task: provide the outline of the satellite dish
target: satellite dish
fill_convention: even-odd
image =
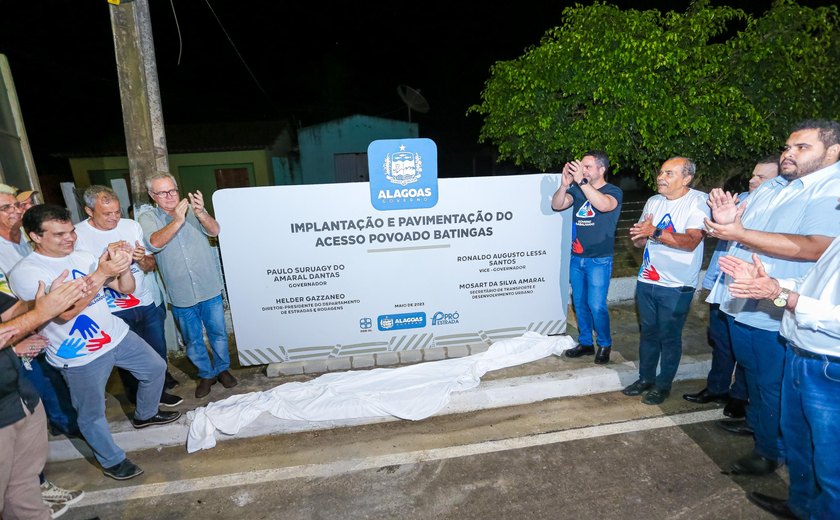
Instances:
[[[427,100],[422,95],[419,90],[414,89],[406,85],[398,85],[397,90],[398,94],[408,108],[408,121],[411,122],[411,111],[413,110],[417,112],[425,113],[429,112],[430,106]]]

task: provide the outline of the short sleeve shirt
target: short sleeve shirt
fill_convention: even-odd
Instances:
[[[41,332],[49,341],[46,351],[46,358],[51,365],[58,367],[73,367],[87,364],[114,348],[124,338],[128,331],[128,327],[126,323],[112,314],[107,302],[107,295],[101,289],[83,311],[74,318],[64,323],[54,320],[47,323]],[[66,280],[71,280],[91,274],[97,267],[97,260],[91,253],[84,251],[75,251],[66,257],[58,258],[45,256],[38,253],[32,253],[17,264],[9,275],[10,284],[13,290],[22,300],[34,300],[39,280],[49,284],[65,270],[69,271]]]
[[[111,230],[101,230],[93,227],[88,219],[76,225],[77,240],[75,246],[76,250],[88,251],[98,258],[107,248],[110,243],[124,240],[134,247],[136,242],[143,244],[144,240],[141,227],[136,221],[129,219],[121,219],[115,228]],[[135,291],[131,294],[124,294],[109,288],[104,288],[109,306],[114,313],[142,306],[154,304],[154,296],[149,290],[146,280],[146,274],[135,261],[131,262],[131,271],[135,281]]]
[[[703,240],[691,252],[667,246],[652,240],[648,240],[643,255],[643,260],[637,279],[639,283],[648,283],[668,287],[697,286],[703,258]],[[684,233],[689,229],[705,229],[704,219],[711,214],[706,202],[708,194],[690,188],[687,193],[678,199],[670,200],[661,195],[652,196],[646,203],[639,221],[644,220],[645,215],[652,214],[654,224],[657,228],[676,233]]]
[[[614,185],[608,183],[597,190],[603,194],[613,196],[618,203],[615,209],[606,212],[602,212],[593,207],[578,185],[572,185],[567,192],[573,197],[574,224],[572,230],[572,252],[574,256],[590,258],[612,257],[614,253],[614,246],[617,223],[620,215],[623,197],[623,193],[621,189]]]
[[[143,230],[147,249],[155,255],[158,268],[164,281],[166,292],[172,305],[179,307],[190,307],[222,294],[223,286],[218,257],[210,245],[204,229],[190,209],[187,214],[185,223],[163,248],[157,248],[151,245],[150,236],[167,225],[174,219],[157,207],[139,215],[138,220]]]

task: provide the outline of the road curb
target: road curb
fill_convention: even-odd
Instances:
[[[635,362],[623,362],[600,366],[588,366],[534,375],[482,381],[476,388],[451,394],[450,401],[436,416],[470,412],[480,410],[527,404],[552,399],[616,391],[630,384],[638,378],[638,370]],[[186,441],[189,430],[188,412],[178,421],[165,425],[135,430],[128,419],[110,422],[112,434],[116,443],[127,452],[164,447],[183,446],[186,450]],[[282,420],[265,413],[234,436],[217,433],[217,441],[320,430],[402,420],[395,417],[385,417],[313,422]],[[49,463],[84,458],[93,459],[92,452],[85,442],[79,439],[69,440],[63,437],[56,437],[49,441]],[[675,380],[705,379],[711,365],[711,354],[696,356],[683,356]]]

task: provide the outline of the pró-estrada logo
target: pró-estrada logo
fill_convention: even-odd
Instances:
[[[459,312],[446,313],[439,311],[432,316],[431,323],[432,326],[442,325],[457,324],[459,323]]]
[[[416,328],[424,328],[426,325],[426,314],[422,312],[412,313],[385,315],[380,315],[377,319],[378,329],[382,331],[403,329]]]

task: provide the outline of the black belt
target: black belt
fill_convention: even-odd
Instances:
[[[791,345],[794,352],[798,355],[802,357],[818,360],[826,361],[840,364],[840,357],[816,353],[811,351],[800,348],[794,345]]]

